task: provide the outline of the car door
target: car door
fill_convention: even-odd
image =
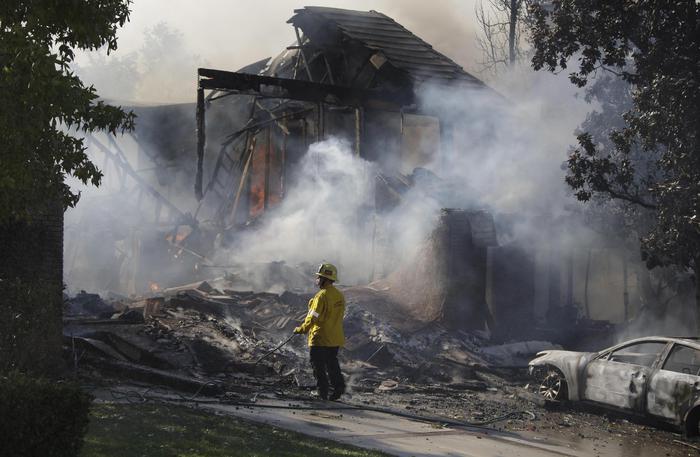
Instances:
[[[647,409],[648,413],[680,424],[683,417],[688,408],[694,403],[700,392],[700,351],[688,345],[675,343],[660,368],[650,377],[647,394]]]
[[[645,341],[621,346],[613,349],[590,362],[585,369],[583,399],[631,411],[643,412],[646,398],[646,385],[651,372],[667,345],[667,342]]]

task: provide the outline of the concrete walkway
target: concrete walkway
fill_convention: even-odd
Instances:
[[[586,457],[657,457],[667,455],[698,455],[693,448],[668,442],[651,442],[609,432],[582,431],[587,433],[569,434],[565,438],[553,431],[519,432],[502,432],[486,428],[458,427],[447,427],[380,412],[356,409],[334,410],[322,409],[337,406],[349,406],[342,403],[315,401],[296,401],[259,398],[257,404],[271,405],[279,408],[250,407],[219,403],[215,398],[199,397],[199,408],[271,425],[316,437],[329,439],[369,449],[375,449],[399,456],[431,457],[444,456],[485,457],[546,457],[563,456]],[[98,400],[109,402],[125,402],[137,400],[168,401],[180,402],[184,397],[176,392],[155,391],[141,386],[120,385],[107,388],[98,388],[90,391]],[[298,410],[298,406],[317,409]]]
[[[592,454],[575,450],[562,443],[555,443],[551,440],[528,438],[518,434],[475,428],[445,428],[438,425],[421,422],[380,412],[357,410],[301,410],[235,406],[222,404],[202,404],[201,407],[218,411],[222,413],[291,430],[316,437],[329,439],[369,449],[375,449],[399,456],[431,457],[444,456],[487,457],[515,457],[584,456]],[[312,406],[334,405],[333,402],[294,402],[293,405]],[[290,406],[289,402],[261,400],[265,405]]]

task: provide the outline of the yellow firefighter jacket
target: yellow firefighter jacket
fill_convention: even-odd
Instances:
[[[343,321],[345,310],[345,300],[343,294],[337,289],[333,285],[329,285],[318,292],[308,303],[308,313],[304,321],[299,328],[299,333],[308,333],[308,346],[340,347],[344,345],[344,338]]]

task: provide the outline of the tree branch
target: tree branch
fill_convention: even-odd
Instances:
[[[608,188],[602,191],[608,194],[613,198],[619,199],[625,201],[641,206],[647,209],[651,209],[652,210],[657,208],[657,205],[648,202],[642,199],[642,197],[630,195],[622,192],[618,192],[610,188]]]

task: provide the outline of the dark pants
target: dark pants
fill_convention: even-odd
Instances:
[[[310,360],[317,385],[319,396],[323,399],[328,399],[329,383],[329,378],[333,393],[330,399],[336,399],[345,392],[345,383],[339,365],[337,357],[339,347],[333,347],[311,346],[310,349]]]

